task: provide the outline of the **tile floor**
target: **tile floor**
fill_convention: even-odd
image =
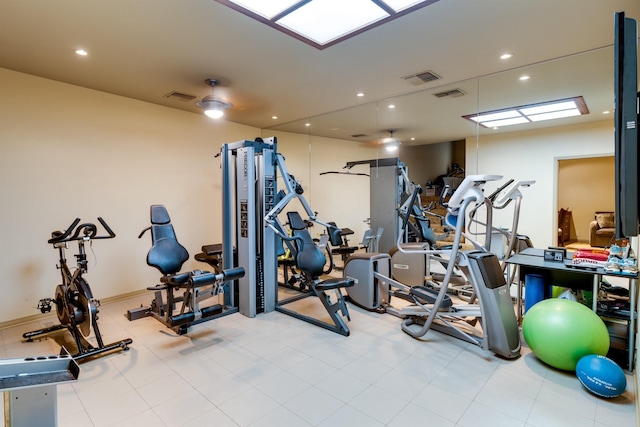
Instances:
[[[627,391],[618,398],[607,400],[595,397],[584,390],[574,375],[547,368],[525,348],[520,358],[512,361],[501,360],[477,347],[431,330],[422,341],[413,339],[401,331],[398,318],[372,313],[351,306],[351,337],[344,337],[277,312],[247,318],[237,313],[191,327],[187,335],[177,336],[151,317],[129,322],[124,315],[128,309],[150,302],[150,295],[101,306],[99,324],[106,344],[127,337],[134,339],[129,351],[110,354],[82,364],[79,380],[58,386],[58,418],[60,427],[117,426],[155,427],[162,426],[288,426],[403,426],[523,426],[530,427],[636,426],[634,381],[629,374]],[[0,357],[8,358],[59,353],[58,335],[27,344],[22,338],[23,332],[58,323],[54,316],[41,321],[0,331]],[[310,297],[306,304],[315,307],[321,304]]]

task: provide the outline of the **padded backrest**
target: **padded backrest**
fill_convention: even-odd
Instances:
[[[341,229],[337,227],[337,226],[335,222],[328,222],[329,227],[327,227],[327,232],[332,246],[341,246],[343,243],[341,231]]]
[[[297,249],[296,262],[298,268],[307,272],[314,278],[319,277],[322,273],[323,268],[326,262],[326,259],[323,253],[315,244],[312,237],[307,228],[305,223],[298,212],[288,212],[287,214],[290,226],[294,236],[299,238],[294,241]]]
[[[164,275],[174,274],[180,271],[184,263],[188,260],[189,256],[188,252],[177,240],[173,227],[170,222],[170,218],[166,209],[163,205],[152,205],[150,210],[151,222],[152,246],[147,256],[147,264],[158,269]]]

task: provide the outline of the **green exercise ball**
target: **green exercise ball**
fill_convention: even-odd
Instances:
[[[534,354],[543,362],[555,368],[574,372],[578,362],[582,357],[592,354],[607,355],[610,344],[610,339],[607,328],[599,316],[586,306],[574,301],[563,299],[547,299],[537,303],[527,311],[522,324],[522,330],[525,341]]]

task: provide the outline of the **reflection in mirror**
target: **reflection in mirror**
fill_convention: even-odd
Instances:
[[[535,247],[545,247],[558,244],[558,209],[570,207],[580,224],[574,224],[575,229],[586,229],[584,222],[591,221],[595,210],[611,210],[602,204],[611,198],[606,194],[598,195],[590,191],[587,179],[569,183],[571,192],[584,194],[571,206],[558,206],[558,161],[569,159],[611,156],[614,150],[613,137],[613,115],[604,112],[613,112],[613,49],[608,47],[481,78],[479,82],[479,113],[489,111],[573,97],[582,97],[588,110],[588,114],[578,116],[506,126],[495,129],[479,127],[479,138],[467,138],[467,171],[474,173],[493,173],[503,175],[504,179],[535,180],[536,184],[522,192],[523,196],[520,232],[529,235]],[[497,214],[496,220],[506,224],[510,221],[506,212]],[[584,171],[585,178],[590,174]],[[586,235],[582,237],[587,244]]]
[[[525,191],[520,229],[531,236],[536,247],[545,247],[556,243],[557,213],[557,164],[559,159],[613,155],[613,122],[611,116],[602,113],[613,109],[613,48],[608,47],[465,81],[443,85],[310,118],[308,127],[302,128],[308,121],[300,121],[278,125],[264,131],[265,135],[281,134],[280,143],[285,156],[308,159],[304,176],[314,209],[356,232],[353,241],[358,241],[368,226],[363,220],[370,218],[370,191],[377,183],[361,175],[335,174],[319,174],[323,172],[352,172],[368,174],[367,166],[361,165],[345,171],[346,162],[397,157],[408,166],[410,180],[424,186],[428,183],[435,185],[429,191],[437,194],[436,185],[444,175],[451,174],[454,162],[464,169],[466,174],[489,173],[502,175],[507,179],[537,180],[536,184]],[[576,96],[582,96],[590,113],[585,115],[497,128],[485,128],[462,116]],[[398,154],[390,154],[384,148],[384,139],[392,136],[401,143]],[[303,141],[308,152],[301,153],[301,146],[291,141]],[[529,75],[529,80],[519,80],[524,75]]]

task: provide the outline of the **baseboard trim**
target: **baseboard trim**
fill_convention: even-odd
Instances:
[[[45,320],[49,318],[54,318],[58,316],[53,312],[52,312],[43,314],[42,313],[24,317],[7,321],[0,322],[0,330],[3,329],[14,327],[33,322]],[[107,304],[127,299],[148,293],[148,290],[141,290],[100,299],[101,304]]]

